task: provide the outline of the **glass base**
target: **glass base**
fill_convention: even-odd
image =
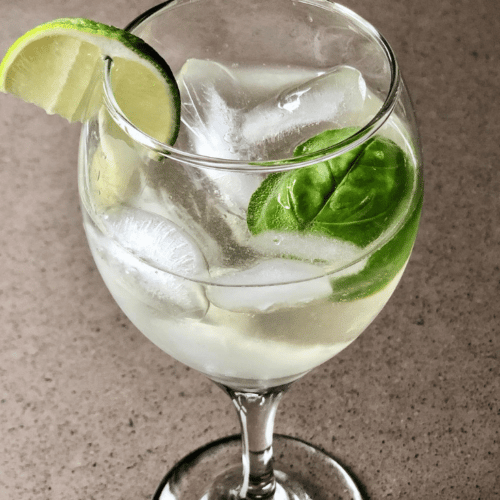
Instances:
[[[352,478],[334,459],[321,450],[296,438],[275,434],[273,443],[275,476],[277,482],[274,500],[363,500],[361,494]],[[174,466],[164,478],[152,500],[235,500],[240,498],[239,491],[242,480],[241,451],[241,435],[234,435],[213,442],[191,453]]]

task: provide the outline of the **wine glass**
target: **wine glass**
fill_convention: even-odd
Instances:
[[[353,480],[333,458],[297,438],[272,435],[278,402],[291,383],[344,349],[369,325],[392,295],[408,261],[417,232],[423,193],[420,150],[413,111],[392,50],[376,29],[349,9],[326,0],[175,0],[159,5],[137,18],[127,28],[147,41],[168,61],[178,81],[182,103],[180,133],[174,146],[164,144],[136,128],[120,108],[114,94],[113,61],[108,58],[103,67],[104,106],[83,128],[80,145],[79,182],[85,228],[94,260],[113,297],[135,326],[166,353],[207,376],[227,392],[238,411],[242,435],[226,437],[191,453],[163,478],[154,499],[289,498],[362,498]]]

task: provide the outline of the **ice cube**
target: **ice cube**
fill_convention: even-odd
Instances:
[[[229,69],[221,64],[215,62],[198,60],[188,60],[181,70],[177,78],[180,92],[182,109],[181,116],[182,126],[177,143],[178,147],[190,149],[200,155],[220,158],[235,159],[237,155],[228,139],[238,127],[240,116],[239,111],[245,106],[243,93],[237,80]]]
[[[262,262],[248,269],[220,276],[215,281],[217,285],[209,286],[207,290],[207,296],[212,303],[222,309],[240,312],[270,312],[280,308],[302,306],[315,300],[328,297],[332,292],[329,280],[321,268],[309,263],[287,259],[271,259]]]
[[[251,237],[249,241],[249,246],[256,251],[267,255],[300,259],[306,261],[314,262],[326,272],[332,272],[342,269],[336,276],[342,276],[350,274],[356,274],[362,270],[366,263],[366,259],[355,262],[361,257],[363,249],[353,244],[338,239],[310,234],[300,234],[289,232],[267,231]],[[351,266],[352,261],[356,263]]]
[[[252,103],[255,96],[250,91],[247,80],[256,85],[258,95],[268,95],[262,87],[257,85],[254,78],[250,79],[247,73],[242,74],[236,69],[227,67],[217,62],[189,59],[181,70],[178,77],[182,106],[182,127],[176,146],[206,156],[230,159],[237,159],[241,156],[237,150],[238,141],[236,137],[245,108]],[[217,197],[222,200],[228,212],[244,218],[250,197],[262,181],[262,176],[255,174],[231,172],[226,170],[207,170],[203,173],[214,189]],[[212,203],[218,203],[215,197]]]
[[[249,172],[230,172],[222,170],[210,170],[206,174],[215,189],[216,195],[220,200],[229,213],[234,215],[246,221],[246,214],[251,196],[258,188],[264,179],[266,174],[251,173]],[[244,233],[247,234],[246,226]],[[217,203],[216,198],[213,203]]]
[[[102,219],[103,227],[108,236],[99,238],[99,248],[114,269],[114,279],[119,279],[129,292],[145,303],[174,315],[180,315],[192,317],[203,317],[209,307],[202,285],[193,280],[202,280],[208,278],[208,270],[204,256],[193,240],[179,227],[163,217],[135,208],[122,208],[118,210],[109,211]]]
[[[182,124],[178,147],[190,149],[200,155],[229,159],[267,160],[290,156],[297,145],[325,129],[364,124],[366,120],[361,116],[367,92],[366,84],[360,72],[349,66],[339,66],[326,73],[288,68],[255,68],[227,67],[217,62],[194,60],[189,60],[182,69],[178,77],[182,106]]]
[[[283,155],[283,144],[289,144],[292,149],[309,138],[324,130],[359,125],[359,116],[363,109],[366,97],[367,87],[362,75],[357,69],[347,66],[339,66],[331,71],[316,77],[300,85],[286,89],[277,96],[267,100],[245,113],[240,132],[242,143],[246,144],[249,152],[257,150],[260,158],[278,158]]]
[[[248,144],[241,135],[241,127],[247,112],[278,94],[285,88],[295,87],[317,76],[317,72],[305,69],[256,67],[241,67],[237,65],[228,66],[213,61],[190,59],[185,64],[177,77],[181,98],[182,110],[181,114],[182,126],[176,146],[206,156],[228,159],[246,159],[259,157],[259,151],[252,151],[252,144]]]

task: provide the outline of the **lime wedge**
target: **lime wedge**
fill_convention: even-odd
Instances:
[[[17,96],[27,102],[36,104],[50,114],[58,114],[71,122],[84,121],[95,114],[102,103],[102,86],[95,84],[96,78],[102,71],[104,58],[111,57],[113,61],[111,78],[116,101],[130,121],[145,133],[164,143],[173,144],[177,136],[180,122],[180,101],[178,88],[169,66],[157,52],[141,39],[126,31],[86,19],[74,18],[63,18],[43,24],[31,30],[17,40],[8,51],[0,65],[0,90]]]
[[[124,203],[135,195],[141,190],[142,184],[141,169],[142,161],[132,142],[116,124],[109,114],[106,108],[102,107],[98,115],[98,119],[100,142],[93,155],[89,170],[89,178],[93,201],[97,208],[101,210],[116,204]]]

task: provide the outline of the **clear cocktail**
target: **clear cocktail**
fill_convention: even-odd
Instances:
[[[95,261],[112,295],[137,328],[168,354],[207,375],[230,395],[240,418],[242,435],[226,438],[193,452],[168,472],[154,496],[155,500],[174,500],[362,498],[352,479],[332,457],[296,438],[272,435],[278,402],[290,383],[344,349],[370,324],[392,295],[406,267],[416,235],[422,203],[421,159],[412,108],[392,50],[382,36],[368,23],[349,10],[327,0],[171,0],[136,18],[127,31],[86,19],[62,18],[37,26],[15,41],[0,63],[0,89],[73,121],[85,122],[80,144],[79,183],[85,229]]]
[[[272,467],[271,429],[277,402],[286,385],[343,350],[370,324],[392,295],[406,266],[416,235],[422,199],[421,164],[411,107],[390,47],[371,26],[343,7],[325,1],[297,2],[278,0],[248,4],[208,0],[197,2],[173,2],[153,10],[133,23],[130,28],[158,50],[172,66],[181,94],[181,125],[175,146],[164,145],[133,126],[114,100],[111,58],[104,69],[106,104],[83,129],[80,154],[80,187],[85,227],[94,259],[113,297],[137,328],[168,354],[207,375],[228,390],[243,418],[243,473],[222,472],[219,486],[190,490],[168,479],[156,498],[189,497],[271,496],[275,489]],[[278,474],[279,485],[291,495],[292,483]]]
[[[401,277],[416,231],[416,224],[401,226],[419,188],[417,162],[407,127],[393,116],[376,135],[381,151],[397,151],[401,164],[384,164],[375,168],[400,170],[404,188],[396,190],[399,199],[391,200],[385,226],[366,246],[385,246],[376,239],[406,241],[397,249],[386,247],[375,257],[365,256],[367,248],[353,243],[350,235],[333,237],[319,231],[294,231],[285,226],[255,234],[249,229],[247,211],[251,198],[268,175],[264,166],[244,173],[197,167],[193,173],[167,158],[141,157],[141,152],[112,123],[108,113],[102,112],[97,123],[101,142],[93,156],[87,156],[88,190],[84,191],[86,230],[96,263],[112,295],[134,324],[158,346],[179,360],[221,382],[248,389],[267,387],[292,380],[338,353],[364,330],[387,302]],[[312,85],[319,77],[310,70],[295,68],[290,77],[284,69],[229,68],[213,62],[189,60],[178,78],[183,102],[181,116],[186,117],[195,106],[207,114],[208,123],[190,123],[184,118],[180,141],[199,154],[217,154],[216,145],[222,142],[217,157],[242,158],[223,135],[240,133],[241,116],[251,121],[252,141],[259,132],[270,133],[264,122],[274,112],[261,113],[262,103],[270,107],[276,96],[286,97]],[[369,122],[382,103],[367,91],[351,92],[343,103],[357,114],[338,113],[337,122],[357,128]],[[238,113],[229,107],[208,113],[202,106],[212,106],[214,102],[193,102],[192,95],[207,94],[207,87],[217,88],[209,98],[234,102],[244,87],[244,99],[253,106]],[[363,91],[364,79],[350,67],[340,67],[323,77],[336,93],[337,85],[354,80]],[[286,157],[290,150],[287,130],[283,137],[274,138],[271,145],[276,156]],[[239,145],[245,152],[268,147],[269,139],[257,137],[257,147],[243,139]],[[109,167],[118,169],[112,182],[100,171]],[[258,93],[247,82],[258,74]],[[373,265],[386,252],[393,261]],[[204,125],[212,134],[198,137]],[[361,200],[364,205],[353,210],[366,210],[367,200]],[[222,131],[216,130],[216,122],[227,128]],[[239,121],[231,130],[229,120]],[[248,84],[236,87],[235,81]]]

